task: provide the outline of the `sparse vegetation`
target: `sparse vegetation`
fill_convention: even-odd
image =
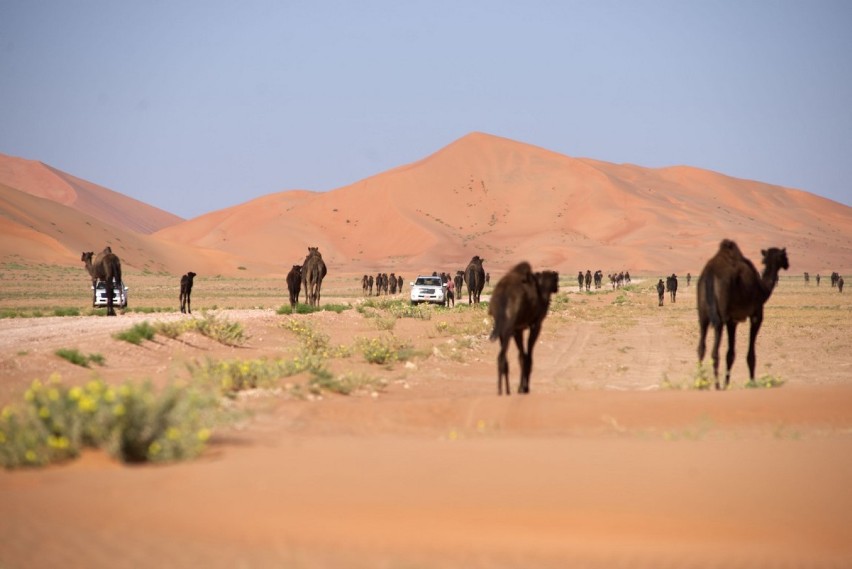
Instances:
[[[150,383],[138,384],[127,382],[116,388],[109,386],[101,380],[92,380],[84,386],[69,387],[61,382],[58,376],[52,376],[48,382],[34,381],[26,392],[23,403],[4,408],[0,417],[0,464],[7,468],[43,465],[76,457],[84,447],[101,448],[125,462],[170,461],[195,457],[202,452],[211,434],[215,419],[216,400],[209,393],[187,385],[171,385],[157,393]]]
[[[370,338],[360,338],[356,340],[356,350],[361,353],[366,361],[373,364],[386,365],[392,364],[398,361],[405,361],[413,357],[415,352],[411,344],[392,335]]]
[[[139,345],[144,341],[153,339],[156,334],[156,329],[147,320],[140,323],[133,325],[130,329],[116,333],[114,336],[117,339],[128,342],[135,345]]]
[[[102,355],[97,353],[86,355],[82,353],[77,349],[62,348],[55,351],[56,355],[70,362],[70,363],[84,367],[89,367],[91,362],[99,365],[104,365],[105,359]]]

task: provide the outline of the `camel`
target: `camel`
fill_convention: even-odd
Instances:
[[[464,273],[464,281],[468,288],[469,298],[469,304],[479,304],[481,293],[484,287],[485,273],[482,264],[485,261],[478,256],[473,256]]]
[[[587,270],[585,274],[585,289],[587,292],[590,291],[592,280],[592,274],[590,270]]]
[[[403,289],[403,285],[404,281],[403,277],[398,275],[397,278],[397,287],[399,292],[402,293]]]
[[[582,271],[579,271],[578,274],[577,278],[579,291],[582,292],[582,291],[584,287],[584,275]]]
[[[190,271],[181,277],[180,282],[180,291],[179,295],[180,309],[181,313],[187,313],[191,314],[191,293],[196,273]]]
[[[656,287],[658,294],[658,306],[664,306],[665,290],[665,286],[662,279],[659,279],[658,283],[657,283]]]
[[[322,280],[327,275],[327,268],[317,247],[308,247],[309,253],[302,266],[301,283],[305,290],[307,303],[312,306],[319,306],[320,301]]]
[[[302,279],[302,266],[300,265],[294,264],[286,277],[287,284],[291,309],[295,309],[299,299]]]
[[[691,273],[688,272],[686,276],[687,286],[688,287],[690,287],[691,281],[691,277],[692,279]]]
[[[365,296],[367,295],[368,287],[369,280],[368,275],[364,274],[362,278],[362,289],[363,293]]]
[[[602,282],[603,274],[601,270],[597,270],[594,274],[593,276],[594,280],[595,289],[600,289],[602,284]]]
[[[454,280],[454,284],[455,294],[457,295],[461,294],[464,281],[464,271],[457,271],[456,275],[453,280]]]
[[[699,361],[703,361],[706,349],[705,339],[708,327],[712,324],[715,333],[712,354],[715,388],[720,389],[718,374],[719,350],[723,326],[727,328],[728,348],[726,362],[725,389],[729,386],[731,369],[735,355],[735,336],[738,323],[748,318],[750,322],[749,345],[747,357],[750,379],[754,380],[756,359],[755,342],[763,320],[763,307],[775,288],[780,270],[790,268],[785,249],[772,248],[761,251],[765,268],[761,276],[750,260],[746,259],[734,241],[725,239],[721,242],[717,254],[707,262],[699,277],[697,287],[698,298],[697,303],[700,331],[698,350]]]
[[[106,285],[107,309],[107,316],[116,316],[114,308],[114,294],[115,288],[123,286],[122,282],[121,265],[118,256],[112,253],[110,247],[107,247],[93,259],[94,252],[83,252],[81,257],[92,280],[93,286],[96,286],[98,281],[103,281]]]
[[[666,282],[666,288],[670,293],[672,303],[676,303],[676,295],[678,287],[678,282],[676,274],[673,273],[670,277],[667,277]]]
[[[844,292],[843,291],[844,281],[843,277],[838,275],[837,284],[840,293]]]
[[[558,273],[551,271],[533,273],[529,262],[521,262],[499,280],[493,291],[489,308],[489,313],[494,321],[494,327],[490,337],[491,341],[500,338],[500,350],[497,357],[498,379],[498,395],[502,395],[504,385],[507,396],[510,395],[509,378],[509,367],[506,355],[510,338],[514,338],[518,350],[521,375],[518,393],[529,393],[529,384],[533,361],[533,349],[549,307],[551,295],[558,291]],[[526,351],[523,344],[523,331],[529,328]]]

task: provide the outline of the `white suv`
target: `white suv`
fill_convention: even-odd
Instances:
[[[415,305],[424,302],[434,303],[444,305],[446,296],[446,286],[443,282],[441,276],[418,276],[415,282],[410,283],[411,288],[410,299],[412,304]]]

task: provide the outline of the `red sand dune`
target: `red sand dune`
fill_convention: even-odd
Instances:
[[[80,249],[94,250],[108,242],[131,267],[180,273],[200,259],[205,273],[237,274],[237,267],[247,267],[249,274],[281,274],[304,258],[308,246],[319,246],[327,263],[341,272],[456,270],[476,254],[486,259],[486,267],[499,273],[522,259],[571,274],[579,269],[697,272],[724,237],[739,241],[749,256],[756,258],[761,247],[786,246],[795,272],[852,271],[852,208],[802,191],[760,183],[684,166],[656,169],[569,157],[530,145],[474,132],[423,159],[328,192],[289,191],[272,194],[183,222],[155,208],[141,209],[138,202],[38,163],[0,156],[0,185],[3,216],[50,238],[32,236],[31,247],[23,246],[21,227],[4,229],[0,255],[62,262],[57,252],[68,249],[68,265],[78,262]],[[14,192],[24,192],[44,199],[25,201]],[[157,228],[152,237],[143,234]]]

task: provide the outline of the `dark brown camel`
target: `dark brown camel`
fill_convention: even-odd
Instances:
[[[731,369],[735,356],[735,337],[737,324],[747,318],[750,320],[749,347],[747,357],[750,379],[754,381],[756,360],[755,341],[763,320],[763,306],[771,295],[778,280],[778,274],[781,269],[787,270],[789,266],[786,249],[771,248],[762,252],[765,268],[761,277],[751,261],[745,258],[736,244],[732,241],[725,239],[721,243],[717,254],[708,261],[699,277],[697,287],[698,296],[697,301],[700,331],[698,350],[699,361],[703,361],[706,349],[705,339],[708,327],[712,324],[715,333],[712,356],[716,390],[721,388],[718,376],[719,348],[723,326],[727,328],[728,348],[726,362],[725,389],[729,386]]]
[[[843,292],[844,280],[842,276],[838,276],[837,282],[837,286],[839,290],[840,294],[841,293]]]
[[[116,287],[122,287],[122,282],[121,265],[118,256],[112,253],[110,247],[107,247],[93,259],[94,252],[83,252],[81,257],[92,280],[93,286],[96,286],[98,281],[102,281],[106,284],[107,307],[107,316],[116,316],[114,308],[114,292]]]
[[[502,395],[504,385],[507,396],[510,394],[509,379],[509,367],[506,355],[510,338],[514,338],[519,354],[519,363],[521,367],[521,375],[518,393],[529,393],[529,384],[533,361],[533,349],[549,307],[551,295],[558,291],[558,273],[551,271],[533,273],[529,262],[521,262],[499,280],[493,291],[489,305],[489,313],[494,321],[494,327],[490,336],[491,340],[500,339],[500,350],[497,357],[498,377],[498,395]],[[523,333],[528,327],[529,331],[526,350],[523,344]]]
[[[292,265],[291,269],[288,273],[286,279],[288,290],[291,309],[295,309],[297,304],[300,293],[302,278],[302,265]]]
[[[676,302],[676,295],[678,287],[678,282],[676,274],[673,273],[670,277],[667,277],[666,282],[666,290],[670,292],[671,302],[674,303]]]
[[[180,308],[181,313],[187,313],[191,314],[191,294],[196,273],[190,271],[181,277],[180,284],[180,292],[179,296]]]
[[[309,253],[302,266],[301,280],[306,294],[306,302],[312,306],[318,306],[320,302],[322,281],[327,273],[327,268],[317,247],[308,247]]]
[[[469,304],[479,304],[481,293],[484,287],[485,281],[485,272],[482,263],[485,261],[478,256],[473,256],[464,273],[464,281],[468,288],[469,298]]]

